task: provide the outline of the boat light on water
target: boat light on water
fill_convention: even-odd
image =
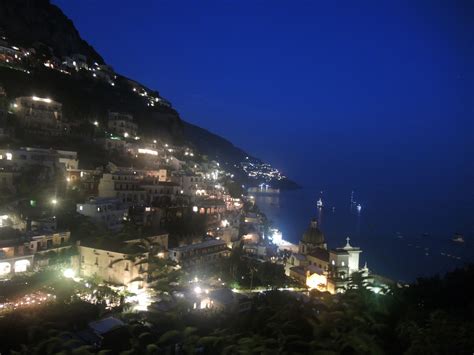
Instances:
[[[323,206],[323,202],[321,198],[320,197],[316,204],[318,208],[322,208]]]

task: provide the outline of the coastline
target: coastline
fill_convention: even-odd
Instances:
[[[406,229],[412,227],[415,232],[398,234],[395,229],[391,230],[389,222],[384,225],[383,221],[390,218],[399,219],[399,216],[385,216],[379,217],[379,210],[365,207],[360,214],[350,213],[348,201],[341,201],[338,205],[338,200],[334,199],[336,208],[333,214],[332,206],[318,210],[315,205],[319,190],[303,188],[299,190],[289,191],[281,191],[277,196],[263,195],[255,196],[256,202],[260,209],[266,214],[272,225],[283,233],[282,238],[290,243],[297,244],[302,234],[307,227],[311,218],[317,218],[330,248],[343,246],[346,237],[350,237],[352,242],[362,249],[361,260],[361,266],[367,261],[369,269],[378,274],[404,282],[411,282],[420,277],[434,276],[461,267],[474,258],[474,249],[470,239],[462,245],[452,242],[450,236],[432,233],[428,239],[417,232],[415,226],[406,225]],[[376,219],[383,219],[377,226],[372,221]]]

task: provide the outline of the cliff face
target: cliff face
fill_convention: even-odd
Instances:
[[[237,163],[245,160],[245,157],[249,155],[241,149],[235,146],[229,141],[200,127],[194,125],[186,122],[184,122],[184,138],[192,142],[198,148],[201,153],[209,156],[219,161],[227,161],[231,163]]]
[[[49,0],[0,0],[0,31],[5,32],[12,41],[26,47],[34,47],[38,48],[44,46],[52,48],[56,55],[60,57],[78,53],[85,55],[92,60],[101,64],[104,62],[101,56],[85,41],[80,36],[71,20],[67,18],[59,8],[51,4]]]
[[[113,88],[106,82],[92,79],[88,73],[76,73],[72,75],[65,75],[56,71],[40,67],[32,70],[30,74],[19,71],[0,67],[0,84],[5,90],[10,101],[16,97],[36,95],[42,97],[48,97],[63,104],[63,117],[68,121],[76,121],[89,122],[98,121],[105,124],[108,110],[131,113],[139,125],[141,132],[168,140],[179,142],[183,141],[183,124],[178,114],[173,108],[163,106],[148,107],[144,98],[134,93],[127,84],[127,79],[117,75],[115,87]]]

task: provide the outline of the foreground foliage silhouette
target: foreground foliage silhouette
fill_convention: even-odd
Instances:
[[[35,311],[12,313],[0,319],[1,351],[6,354],[9,349],[14,348],[13,354],[215,354],[253,353],[258,354],[280,353],[287,354],[471,354],[474,347],[474,265],[440,276],[420,280],[409,287],[393,289],[388,295],[377,295],[364,288],[360,278],[354,277],[351,289],[342,295],[334,296],[313,291],[308,296],[298,297],[292,292],[271,291],[254,297],[251,311],[243,314],[220,312],[190,312],[186,304],[179,303],[167,312],[147,312],[145,317],[132,314],[122,314],[130,324],[121,332],[113,335],[99,349],[82,345],[74,338],[74,333],[99,316],[100,307],[76,302],[52,305]]]

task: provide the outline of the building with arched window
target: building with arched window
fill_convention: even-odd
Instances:
[[[349,238],[346,239],[346,245],[340,248],[328,249],[323,232],[319,228],[316,219],[313,219],[300,240],[298,253],[293,253],[289,258],[285,266],[286,274],[311,288],[317,288],[323,291],[328,291],[332,293],[342,292],[347,288],[352,274],[359,271],[359,256],[362,251],[357,247],[353,247],[349,242]]]

